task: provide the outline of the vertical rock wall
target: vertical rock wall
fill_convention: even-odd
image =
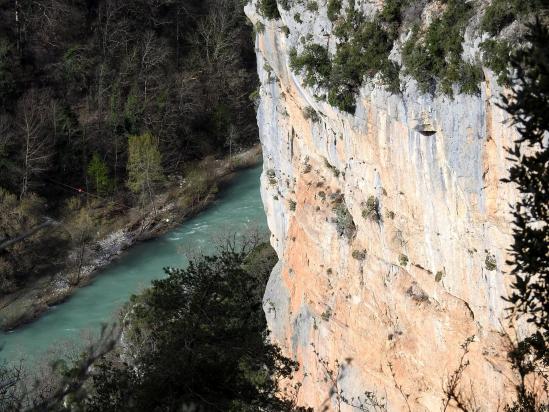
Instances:
[[[263,303],[274,339],[302,365],[297,379],[304,384],[299,393],[300,402],[320,410],[323,403],[335,408],[323,363],[340,376],[338,386],[349,400],[371,390],[387,401],[388,410],[436,411],[442,409],[443,386],[460,361],[464,340],[474,336],[467,359],[471,362],[462,380],[464,394],[473,394],[481,410],[494,410],[508,398],[513,375],[505,361],[505,339],[500,334],[506,311],[501,296],[507,294],[504,276],[506,252],[511,237],[509,207],[515,195],[511,187],[500,182],[508,169],[505,150],[515,135],[496,102],[501,91],[488,71],[479,96],[432,97],[418,92],[413,82],[408,82],[402,96],[388,94],[381,85],[367,84],[362,88],[355,116],[341,112],[314,98],[313,93],[289,68],[289,51],[304,36],[317,43],[334,45],[331,24],[326,16],[326,2],[319,1],[319,11],[311,12],[301,3],[281,12],[281,20],[266,20],[259,15],[254,1],[245,8],[251,21],[266,26],[256,39],[261,86],[258,119],[264,152],[264,170],[261,187],[273,243],[280,260],[270,279]],[[363,10],[377,7],[363,0]],[[348,231],[341,230],[346,216]],[[347,360],[352,359],[345,368],[337,368]],[[352,234],[351,216],[357,233]],[[302,23],[293,18],[299,12]]]

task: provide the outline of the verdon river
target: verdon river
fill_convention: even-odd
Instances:
[[[90,285],[80,289],[66,302],[50,309],[47,313],[36,321],[11,332],[0,334],[0,343],[3,347],[0,353],[0,358],[12,361],[36,361],[50,353],[59,351],[64,347],[77,347],[85,342],[85,336],[98,336],[102,324],[118,321],[117,314],[130,296],[149,286],[152,280],[164,277],[163,267],[183,267],[187,262],[184,252],[201,250],[207,253],[214,251],[216,241],[228,234],[242,234],[257,230],[263,233],[267,233],[267,222],[260,196],[261,165],[241,172],[219,193],[216,201],[204,211],[161,237],[135,245],[100,272]]]

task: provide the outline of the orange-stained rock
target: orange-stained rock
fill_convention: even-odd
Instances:
[[[355,115],[340,112],[314,96],[315,90],[303,86],[302,79],[287,67],[290,47],[300,47],[300,38],[312,34],[311,42],[322,42],[333,47],[334,40],[323,3],[316,15],[297,5],[287,12],[281,8],[281,21],[267,21],[257,15],[253,1],[245,10],[253,23],[262,20],[266,30],[257,35],[257,52],[261,85],[258,118],[264,153],[262,192],[273,244],[280,258],[267,287],[264,305],[272,335],[288,355],[302,363],[296,379],[304,384],[299,392],[299,401],[320,411],[324,405],[337,410],[335,395],[330,400],[330,379],[326,380],[326,367],[337,375],[337,363],[343,365],[337,386],[349,400],[370,390],[386,400],[389,410],[435,411],[443,409],[443,388],[462,358],[464,341],[474,336],[465,360],[471,362],[464,372],[461,389],[484,411],[492,411],[512,399],[514,374],[506,360],[507,338],[501,334],[505,321],[506,280],[503,273],[511,236],[509,203],[517,196],[512,187],[501,182],[508,169],[505,149],[517,134],[496,102],[501,90],[488,70],[479,96],[433,97],[419,93],[413,81],[408,81],[401,96],[392,95],[371,81],[362,88]],[[334,207],[347,208],[357,229],[353,237],[338,234]],[[379,219],[368,209],[374,199],[379,203]],[[300,12],[302,23],[295,22],[294,13]],[[318,120],[306,113],[315,110]],[[282,26],[290,28],[287,37]]]

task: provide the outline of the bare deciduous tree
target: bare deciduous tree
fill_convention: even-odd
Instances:
[[[20,198],[24,197],[27,193],[33,177],[47,170],[48,166],[48,161],[51,155],[51,143],[46,131],[47,116],[46,112],[47,104],[46,96],[37,93],[31,89],[22,99],[18,109],[19,127],[18,139],[21,141],[21,168],[22,172],[20,188]]]
[[[230,12],[232,2],[229,0],[219,0],[217,5],[210,12],[206,18],[202,19],[198,22],[197,30],[190,36],[190,40],[197,48],[201,49],[208,65],[222,65],[234,60],[235,54],[234,43],[235,45],[234,32],[232,29],[235,25],[235,14]]]

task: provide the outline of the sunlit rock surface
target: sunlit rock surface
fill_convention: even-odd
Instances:
[[[329,398],[330,383],[325,381],[324,360],[337,375],[337,364],[353,359],[340,376],[339,387],[348,399],[370,391],[387,400],[388,410],[434,411],[443,409],[443,387],[460,362],[464,340],[474,336],[467,358],[470,362],[462,379],[463,394],[472,396],[482,410],[496,410],[512,395],[513,374],[506,362],[506,339],[500,333],[505,320],[505,263],[511,236],[509,205],[515,197],[512,187],[501,182],[508,169],[505,147],[509,146],[515,134],[504,112],[496,106],[501,90],[488,71],[479,96],[433,97],[419,93],[413,81],[407,82],[402,96],[388,94],[381,85],[366,84],[361,91],[355,116],[344,113],[314,98],[314,90],[304,87],[301,78],[290,71],[288,54],[291,47],[299,47],[301,37],[311,35],[308,41],[335,46],[332,26],[326,16],[326,3],[320,0],[317,14],[298,4],[288,11],[281,10],[282,20],[272,22],[259,16],[254,2],[245,8],[253,23],[262,21],[265,27],[256,40],[261,86],[258,119],[264,152],[262,195],[274,246],[280,259],[267,286],[264,305],[273,337],[302,366],[296,379],[304,384],[299,393],[300,402],[320,410],[323,403],[336,406]],[[339,235],[333,208],[338,204],[345,204],[357,229],[354,237]],[[374,11],[376,2],[357,1],[368,14]],[[368,211],[373,199],[377,199],[380,219]],[[464,51],[472,54],[478,41],[470,40]],[[319,120],[307,118],[308,107],[316,110]],[[302,23],[295,22],[294,13],[300,13]]]

